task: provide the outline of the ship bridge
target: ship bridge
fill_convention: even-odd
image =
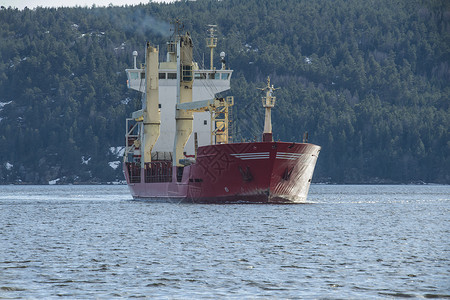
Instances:
[[[233,70],[194,70],[193,101],[200,101],[214,98],[214,94],[222,92],[230,89],[230,80]],[[126,69],[127,77],[127,84],[128,88],[144,93],[145,91],[145,69],[141,68],[141,69]],[[161,63],[159,72],[159,83],[160,89],[165,87],[175,87],[177,84],[177,74],[175,68],[168,69],[160,68],[165,67],[163,63]],[[160,94],[160,99],[164,102],[164,93]]]

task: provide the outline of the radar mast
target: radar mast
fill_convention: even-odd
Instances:
[[[214,48],[216,48],[217,44],[217,38],[215,34],[217,31],[217,25],[208,25],[209,29],[208,28],[209,36],[206,40],[207,47],[211,48],[210,49],[210,70],[213,70],[213,56]]]

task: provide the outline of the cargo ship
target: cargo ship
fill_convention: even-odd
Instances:
[[[142,109],[133,112],[131,118],[126,118],[125,150],[123,160],[123,172],[133,198],[155,201],[168,201],[202,203],[305,203],[315,167],[321,147],[308,143],[304,136],[303,142],[282,142],[273,140],[271,117],[271,111],[276,102],[275,89],[268,77],[263,92],[262,103],[265,110],[265,120],[261,141],[243,142],[233,142],[230,136],[230,117],[234,101],[232,96],[218,97],[219,93],[229,90],[233,71],[227,68],[224,51],[220,53],[220,66],[217,70],[214,66],[214,50],[217,46],[216,25],[209,25],[206,44],[210,51],[210,67],[200,67],[193,59],[193,42],[188,32],[182,33],[180,23],[176,21],[174,33],[167,45],[167,55],[165,61],[159,61],[159,47],[147,43],[145,49],[145,62],[138,68],[137,63],[137,52],[133,51],[134,67],[126,70],[128,88],[142,92]]]

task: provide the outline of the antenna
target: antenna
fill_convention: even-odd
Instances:
[[[173,25],[173,30],[172,28],[169,30],[174,32],[174,34],[172,36],[172,41],[178,41],[179,37],[181,33],[184,29],[184,25],[182,21],[181,20],[177,18],[178,19],[175,19],[169,24]]]

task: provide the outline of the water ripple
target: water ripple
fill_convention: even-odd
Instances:
[[[450,210],[450,188],[446,186],[330,186],[312,185],[310,195],[312,205],[197,205],[153,203],[130,200],[127,188],[123,186],[56,186],[48,187],[26,186],[6,186],[0,193],[0,298],[108,298],[235,299],[311,298],[318,299],[417,298],[449,298],[450,226],[448,217]]]

